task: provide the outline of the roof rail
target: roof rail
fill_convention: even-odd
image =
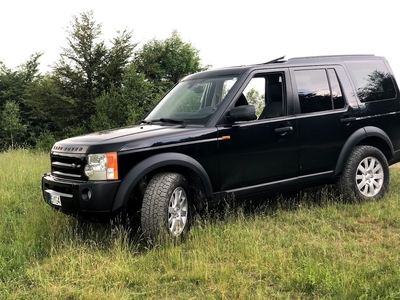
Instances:
[[[295,57],[290,58],[289,60],[305,59],[322,58],[333,58],[344,57],[348,57],[367,56],[376,56],[373,54],[348,54],[344,55],[325,55],[313,56]]]
[[[285,58],[285,54],[284,56],[282,56],[278,58],[274,59],[270,61],[268,61],[264,63],[262,63],[262,65],[267,64],[276,63],[284,59]]]

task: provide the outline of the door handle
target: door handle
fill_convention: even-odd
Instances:
[[[344,117],[346,118],[342,118],[340,121],[343,123],[349,123],[355,121],[356,121],[356,117]]]
[[[275,129],[275,132],[278,133],[286,133],[288,131],[292,131],[293,129],[293,127],[292,126],[288,126],[286,127],[279,127]]]

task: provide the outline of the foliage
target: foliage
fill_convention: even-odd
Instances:
[[[22,124],[21,120],[20,113],[19,105],[14,101],[7,101],[1,114],[0,124],[2,140],[3,144],[3,148],[9,148],[14,149],[18,143],[23,145],[23,138],[26,131],[26,125]]]
[[[190,44],[183,41],[175,30],[171,36],[164,41],[154,39],[144,45],[134,54],[137,44],[132,42],[132,31],[127,30],[119,31],[107,44],[102,38],[102,25],[95,21],[93,10],[74,16],[67,30],[67,46],[62,48],[59,60],[54,63],[52,71],[44,75],[39,74],[39,63],[42,53],[35,53],[23,64],[15,70],[9,69],[0,61],[0,114],[8,117],[7,135],[4,127],[1,133],[0,147],[12,146],[16,143],[47,150],[51,141],[99,130],[131,125],[138,123],[161,97],[181,78],[187,75],[205,69],[200,66],[199,51]],[[7,102],[13,103],[3,112]]]
[[[40,53],[35,53],[25,63],[21,65],[15,70],[8,69],[4,64],[0,62],[0,111],[1,117],[0,122],[2,126],[0,135],[1,137],[0,144],[0,148],[15,147],[15,142],[20,146],[26,144],[31,127],[28,117],[31,108],[25,103],[25,99],[27,96],[27,92],[31,85],[40,80],[40,76],[38,72],[39,60],[42,54]]]
[[[259,116],[262,112],[264,105],[264,100],[265,96],[264,95],[260,95],[260,92],[257,90],[253,88],[249,90],[246,95],[246,99],[248,100],[248,103],[255,106],[256,115]]]
[[[52,148],[56,141],[56,140],[53,135],[49,131],[45,130],[46,131],[42,131],[36,140],[36,149],[41,151],[50,152],[51,148]]]
[[[138,44],[131,44],[132,32],[125,30],[121,32],[117,30],[117,37],[113,38],[112,42],[112,46],[106,55],[105,60],[105,64],[103,72],[103,82],[105,91],[109,91],[111,87],[121,88],[123,84],[124,77],[126,66],[128,66],[131,61],[131,57],[134,49]]]
[[[177,31],[173,31],[170,37],[163,41],[154,39],[143,45],[141,49],[135,54],[135,64],[136,62],[138,72],[143,73],[150,82],[158,86],[160,90],[165,92],[185,76],[206,69],[201,66],[201,60],[199,56],[199,51],[194,48],[190,43],[185,43],[180,37]]]
[[[0,62],[0,110],[2,109],[7,101],[15,101],[19,105],[21,105],[25,94],[26,88],[33,82],[39,78],[38,69],[39,64],[39,60],[43,53],[36,53],[30,57],[30,59],[23,64],[19,66],[17,70],[12,70],[6,67],[4,63]]]
[[[75,109],[75,124],[82,126],[87,130],[91,130],[90,125],[91,116],[95,113],[95,99],[101,96],[105,92],[110,91],[111,86],[120,87],[122,81],[124,68],[128,64],[135,45],[131,43],[131,32],[126,31],[118,32],[118,36],[113,39],[111,48],[107,47],[104,41],[100,39],[102,32],[102,26],[94,20],[93,12],[89,11],[74,17],[67,31],[68,35],[67,39],[68,47],[63,48],[60,60],[55,64],[53,72],[60,86],[63,96],[67,97],[72,100],[73,105]]]
[[[134,64],[131,64],[127,69],[125,73],[121,87],[119,88],[112,86],[109,93],[104,93],[101,97],[97,98],[95,103],[96,111],[96,115],[92,117],[92,128],[96,131],[112,128],[124,127],[125,126],[134,125],[140,121],[145,113],[150,110],[154,103],[153,98],[155,96],[153,93],[153,86],[145,80],[144,75],[136,73],[136,68]]]
[[[73,20],[70,24],[70,26],[66,31],[68,35],[67,37],[68,47],[62,48],[63,52],[60,55],[60,60],[55,64],[54,71],[55,75],[59,77],[59,79],[66,91],[82,98],[83,100],[92,99],[98,94],[97,89],[99,82],[100,70],[107,51],[104,41],[100,40],[101,32],[101,24],[97,24],[93,17],[93,12],[89,12],[80,14],[80,18],[77,16],[73,16]]]
[[[31,137],[34,142],[42,132],[50,132],[58,139],[65,138],[71,131],[78,121],[76,112],[78,109],[73,99],[63,93],[62,87],[59,84],[58,80],[52,74],[47,74],[39,80],[32,83],[27,90],[27,95],[24,102],[30,109],[26,119],[31,125]]]

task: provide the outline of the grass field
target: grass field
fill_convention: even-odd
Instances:
[[[186,241],[176,248],[170,245],[148,249],[128,239],[129,232],[117,225],[92,225],[81,228],[73,218],[52,211],[41,199],[40,176],[50,168],[48,154],[20,150],[0,154],[0,299],[400,299],[400,169],[391,167],[391,185],[387,195],[382,201],[359,204],[342,204],[327,188],[317,192],[303,193],[299,199],[280,198],[278,204],[272,201],[251,211],[242,209],[229,209],[215,216],[206,216],[196,221]]]

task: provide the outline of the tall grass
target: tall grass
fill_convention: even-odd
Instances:
[[[252,210],[246,208],[227,208],[223,213],[211,214],[197,219],[188,237],[181,246],[166,245],[148,249],[129,239],[131,233],[120,226],[112,224],[104,225],[95,224],[82,227],[73,219],[51,210],[41,199],[40,175],[49,170],[48,155],[23,151],[13,151],[0,154],[0,192],[1,196],[0,205],[0,299],[7,299],[369,299],[400,299],[400,227],[399,212],[400,170],[392,168],[390,189],[386,197],[380,201],[360,204],[345,204],[336,200],[336,195],[326,188],[316,192],[304,192],[296,199],[282,198],[266,202]]]

